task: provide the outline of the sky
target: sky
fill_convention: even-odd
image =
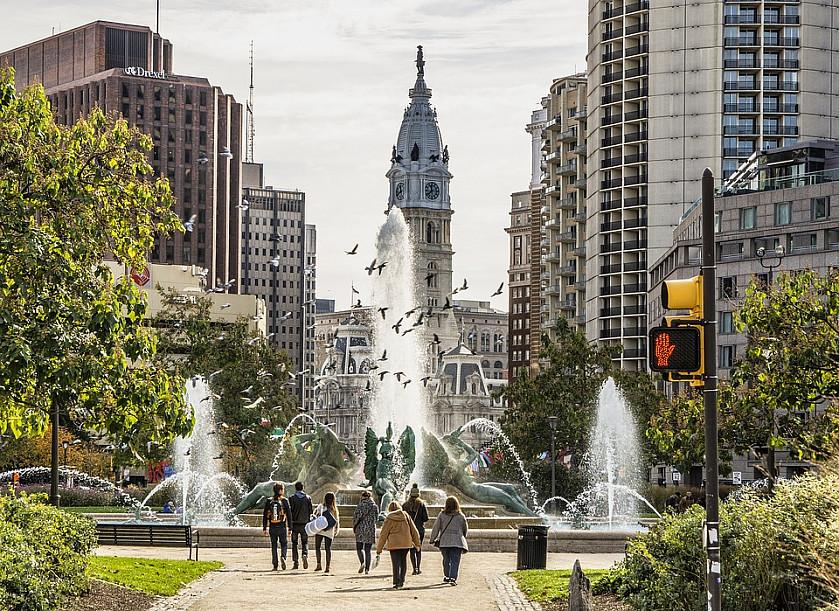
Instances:
[[[317,297],[336,300],[337,309],[349,307],[353,284],[366,302],[370,292],[364,267],[375,256],[374,241],[387,205],[389,160],[416,75],[416,46],[423,45],[426,83],[431,88],[442,136],[450,154],[454,286],[468,278],[469,290],[459,294],[462,299],[487,301],[503,280],[505,292],[491,301],[494,308],[507,311],[508,226],[511,193],[528,189],[531,167],[531,138],[524,128],[554,79],[584,70],[588,4],[577,0],[333,0],[160,0],[160,33],[174,45],[174,73],[205,77],[244,105],[249,93],[249,45],[253,40],[255,136],[253,160],[264,164],[266,185],[306,192],[307,222],[317,225]],[[155,30],[156,0],[28,0],[24,6],[12,0],[1,0],[0,49],[7,50],[98,19],[143,25]],[[359,242],[359,257],[343,254]]]

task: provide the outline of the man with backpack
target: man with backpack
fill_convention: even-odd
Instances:
[[[303,482],[297,481],[295,484],[295,492],[289,499],[291,523],[293,569],[298,569],[298,539],[300,539],[303,568],[307,570],[308,566],[307,551],[308,535],[305,528],[307,523],[313,519],[313,507],[311,497],[303,491],[304,487]]]
[[[270,536],[272,551],[272,570],[276,571],[278,567],[278,557],[277,548],[279,539],[281,550],[281,569],[286,570],[286,559],[288,544],[288,534],[291,528],[291,509],[288,500],[283,497],[284,485],[278,482],[273,485],[274,496],[266,500],[263,515],[263,536]]]

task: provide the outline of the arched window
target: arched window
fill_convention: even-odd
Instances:
[[[469,349],[473,352],[477,352],[478,342],[478,332],[476,327],[474,327],[470,332],[467,337],[467,341],[466,342]]]
[[[487,360],[483,360],[481,364],[484,369],[489,369],[490,365],[490,362]]]
[[[427,269],[426,282],[428,288],[437,288],[438,284],[437,271],[437,267],[436,263],[432,261],[428,264]]]
[[[498,369],[502,369],[503,367],[503,365],[501,361],[495,361],[494,364],[494,368]]]
[[[440,231],[438,226],[434,221],[429,221],[426,223],[425,238],[426,243],[436,244],[440,242]]]
[[[490,351],[490,340],[491,336],[488,331],[481,332],[481,352],[485,353]]]
[[[500,333],[496,333],[494,336],[494,342],[493,340],[494,348],[494,352],[504,352],[504,336]]]

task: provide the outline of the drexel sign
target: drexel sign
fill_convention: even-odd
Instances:
[[[166,78],[165,71],[162,70],[158,72],[154,71],[147,70],[141,67],[135,67],[125,67],[124,70],[125,74],[133,76],[152,78],[164,80]]]

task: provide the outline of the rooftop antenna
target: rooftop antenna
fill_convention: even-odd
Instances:
[[[253,67],[253,40],[250,43],[250,56],[249,60],[250,68],[250,77],[249,96],[246,108],[246,140],[246,155],[245,162],[249,163],[253,163],[253,158],[254,136],[255,135],[254,124],[253,106],[254,102]]]
[[[156,33],[159,34],[159,26],[160,4],[160,0],[156,0]]]

